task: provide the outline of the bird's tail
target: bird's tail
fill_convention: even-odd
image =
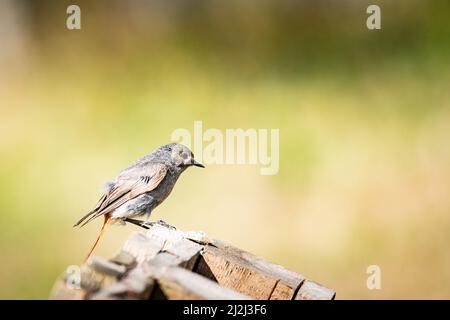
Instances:
[[[98,244],[100,239],[102,236],[105,230],[105,228],[110,217],[109,215],[104,215],[104,221],[98,236],[90,250],[86,257],[84,261],[85,262],[87,261]]]
[[[82,224],[81,227],[89,221],[84,221],[95,213],[95,210],[93,210],[89,212],[85,215],[78,221],[72,226],[75,227],[76,227],[80,225],[81,224]],[[84,222],[86,223],[83,223]]]

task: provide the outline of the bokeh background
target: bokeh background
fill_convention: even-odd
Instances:
[[[142,1],[108,0],[84,1],[36,1],[0,0],[0,298],[46,299],[56,278],[69,264],[80,264],[102,224],[99,220],[78,231],[71,225],[94,205],[100,195],[100,185],[135,159],[168,142],[174,128],[192,129],[194,120],[202,120],[204,128],[280,128],[280,172],[274,176],[261,176],[257,165],[212,165],[203,170],[188,170],[179,181],[170,198],[154,212],[153,219],[162,219],[184,230],[199,230],[283,265],[336,290],[338,298],[450,298],[450,44],[449,1],[206,1]],[[111,257],[136,226],[111,227],[97,249],[97,254]],[[367,5],[378,4],[382,11],[382,30],[372,32],[366,28]],[[81,7],[82,30],[66,30],[66,6],[75,3]],[[368,290],[366,268],[375,263],[382,270],[382,290]]]

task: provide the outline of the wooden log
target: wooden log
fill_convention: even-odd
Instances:
[[[300,286],[305,278],[301,275],[288,270],[281,266],[269,262],[237,248],[218,241],[214,241],[209,245],[207,245],[203,254],[195,271],[218,282],[221,285],[231,288],[248,295],[256,299],[277,299],[282,300],[293,299],[296,291]]]

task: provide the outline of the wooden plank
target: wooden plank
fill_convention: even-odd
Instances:
[[[136,259],[138,263],[151,260],[161,251],[168,251],[184,257],[182,258],[187,258],[186,255],[193,255],[200,251],[203,247],[198,244],[185,238],[185,233],[180,231],[168,228],[159,224],[155,224],[145,233],[139,232],[132,235],[125,243],[122,250]],[[179,249],[183,247],[183,251]]]
[[[128,273],[120,282],[113,283],[103,288],[93,295],[92,295],[91,299],[96,300],[119,299],[148,299],[154,287],[154,280],[149,277],[141,268],[135,268]]]
[[[204,246],[198,244],[186,239],[182,239],[175,242],[169,244],[166,242],[164,249],[167,253],[175,256],[179,258],[178,266],[184,267],[189,270],[193,269],[199,257],[201,252],[204,250]]]
[[[192,269],[199,254],[204,247],[184,238],[173,232],[169,233],[156,234],[145,234],[146,240],[138,238],[135,244],[139,245],[146,244],[147,240],[157,244],[157,246],[152,246],[151,251],[147,251],[142,254],[143,250],[137,251],[139,255],[146,256],[140,258],[141,264],[137,266],[121,281],[102,288],[99,292],[93,295],[92,299],[147,299],[154,289],[153,286],[152,274],[146,269],[141,266],[148,265],[156,267],[180,266]],[[94,266],[105,273],[120,275],[126,270],[125,266],[99,259],[94,259]],[[154,254],[154,258],[149,258]]]
[[[145,234],[145,236],[151,241],[162,241],[164,245],[165,246],[171,245],[169,244],[171,243],[175,243],[176,242],[184,239],[184,232],[164,226],[159,224],[154,224]]]
[[[269,299],[272,300],[292,300],[294,297],[295,291],[296,289],[280,281],[279,280],[273,291]]]
[[[50,296],[50,300],[82,300],[86,299],[87,295],[87,293],[85,289],[79,288],[75,288],[67,285],[66,281],[62,279],[59,279],[55,284],[52,289],[52,292]]]
[[[288,270],[281,266],[272,263],[239,249],[214,240],[211,245],[207,245],[205,250],[199,262],[196,272],[212,279],[224,286],[231,288],[248,295],[256,299],[292,299],[297,289],[304,280],[304,276]]]
[[[152,267],[173,267],[178,266],[183,267],[183,266],[186,262],[187,261],[178,256],[172,254],[168,252],[161,252],[153,259],[148,262],[148,264]]]
[[[123,246],[122,250],[130,255],[135,259],[137,263],[141,263],[149,260],[155,257],[160,251],[164,245],[165,240],[157,237],[150,238],[145,233],[138,232],[131,235],[126,241]]]
[[[335,292],[332,290],[310,280],[306,280],[302,285],[299,290],[294,300],[333,300],[335,297]]]
[[[201,256],[196,272],[215,281],[221,285],[235,290],[242,293],[250,296],[256,299],[269,299],[270,296],[278,280],[266,276],[256,271],[250,266],[238,263],[233,259],[227,256],[221,255],[220,252],[213,252],[209,250]]]
[[[122,275],[126,272],[126,268],[124,265],[120,265],[113,262],[97,256],[92,256],[87,263],[91,268],[98,272],[115,277],[121,276]]]
[[[115,278],[97,271],[87,265],[82,265],[81,267],[73,266],[69,267],[64,274],[62,274],[52,290],[51,299],[85,299],[89,298],[90,294],[95,292],[105,285],[107,285],[115,281]]]
[[[127,270],[132,268],[135,266],[136,262],[135,258],[133,256],[126,252],[122,250],[120,250],[110,261],[117,264],[125,266],[127,269]]]
[[[217,283],[197,274],[180,267],[166,267],[153,269],[151,272],[156,279],[163,298],[175,300],[184,299],[218,300],[244,300],[251,298],[228,288],[222,287]]]

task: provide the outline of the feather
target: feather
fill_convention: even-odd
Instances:
[[[161,163],[146,163],[145,166],[141,166],[142,170],[128,171],[124,171],[117,179],[113,187],[101,197],[94,209],[81,218],[74,226],[78,226],[82,227],[94,219],[98,217],[112,212],[128,201],[155,189],[165,177],[168,169],[166,165]],[[147,179],[141,179],[144,175]]]

